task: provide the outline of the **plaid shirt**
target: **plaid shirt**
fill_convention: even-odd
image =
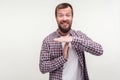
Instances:
[[[44,73],[49,72],[49,80],[62,80],[62,75],[63,67],[64,63],[68,60],[65,60],[62,54],[62,46],[61,42],[56,42],[52,40],[55,38],[57,38],[61,36],[57,31],[56,31],[52,33],[43,40],[43,42],[40,55],[40,60],[39,67],[41,72]],[[71,35],[73,39],[71,43],[72,46],[77,53],[77,54],[79,58],[78,60],[79,60],[81,71],[83,79],[81,80],[89,80],[88,74],[86,66],[85,57],[84,51],[88,52],[94,55],[97,55],[98,56],[103,54],[102,46],[99,44],[93,41],[89,38],[83,33],[80,31],[78,31],[70,30],[70,35]]]

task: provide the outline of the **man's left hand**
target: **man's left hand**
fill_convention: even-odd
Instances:
[[[71,42],[72,41],[72,37],[70,36],[64,36],[57,38],[53,39],[54,41],[61,42]]]

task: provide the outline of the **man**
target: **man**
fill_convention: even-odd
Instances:
[[[39,63],[40,70],[42,73],[46,73],[49,72],[49,80],[89,80],[89,79],[86,66],[85,57],[84,51],[88,52],[94,55],[96,55],[98,56],[103,54],[102,46],[99,44],[95,42],[88,37],[83,33],[80,31],[76,31],[71,29],[73,17],[73,10],[72,6],[68,3],[62,3],[58,5],[57,6],[55,10],[55,15],[58,26],[58,29],[54,32],[47,36],[43,41],[43,42],[40,55],[40,65]]]

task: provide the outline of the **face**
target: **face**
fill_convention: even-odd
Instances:
[[[72,11],[70,7],[69,7],[62,9],[58,9],[57,12],[56,20],[60,31],[64,33],[67,33],[71,28],[73,15],[72,17]]]

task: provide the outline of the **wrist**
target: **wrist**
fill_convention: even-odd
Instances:
[[[68,58],[67,56],[63,56],[66,61]]]

